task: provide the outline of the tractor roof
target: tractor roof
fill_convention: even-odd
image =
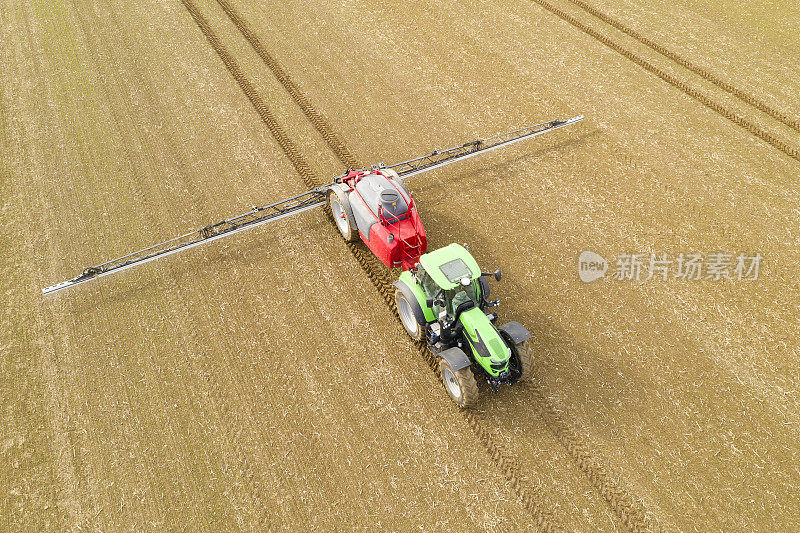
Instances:
[[[473,280],[482,274],[476,261],[463,246],[454,243],[447,246],[421,256],[420,263],[424,269],[438,286],[446,290],[451,289],[459,285],[460,279],[466,276]]]

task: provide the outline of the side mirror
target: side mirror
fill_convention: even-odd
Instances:
[[[426,305],[428,308],[432,308],[434,304],[434,299],[431,297],[430,297],[426,299]]]
[[[498,269],[494,272],[494,276],[497,282],[501,280],[501,273],[500,269]]]

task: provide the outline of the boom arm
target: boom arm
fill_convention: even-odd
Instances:
[[[486,139],[469,142],[459,146],[444,150],[436,150],[428,155],[392,165],[388,167],[396,171],[400,177],[404,179],[413,176],[502,147],[552,131],[578,122],[583,120],[583,116],[579,115],[564,121],[556,120],[531,126],[518,130],[494,136]]]
[[[216,240],[225,236],[270,222],[326,204],[327,187],[318,187],[310,191],[268,206],[256,207],[246,213],[208,226],[96,266],[88,267],[77,277],[43,289],[45,295],[49,294],[110,274],[114,273],[203,244]]]
[[[345,174],[330,184],[314,188],[310,191],[267,206],[257,207],[246,213],[208,226],[96,266],[85,268],[81,274],[71,279],[43,289],[45,295],[53,293],[110,274],[120,272],[129,268],[245,230],[326,204],[328,190],[341,181]],[[442,151],[436,150],[430,154],[390,166],[401,178],[406,178],[533,137],[580,121],[584,116],[577,116],[565,121],[554,120],[485,139],[471,142]]]

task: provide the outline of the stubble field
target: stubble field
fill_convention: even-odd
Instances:
[[[800,528],[800,312],[796,262],[800,244],[800,101],[800,25],[796,6],[684,0],[661,8],[636,0],[542,0],[423,3],[376,0],[246,2],[242,0],[0,1],[0,185],[2,189],[0,383],[0,530],[350,530],[788,531]],[[484,395],[476,408],[462,413],[451,403],[419,347],[406,337],[385,294],[394,274],[374,263],[363,248],[346,246],[323,211],[309,212],[47,299],[40,288],[73,276],[82,268],[328,182],[348,166],[389,163],[533,123],[579,114],[587,117],[579,125],[416,178],[410,183],[433,248],[463,241],[485,270],[503,269],[503,281],[493,286],[502,319],[520,321],[533,333],[537,366],[531,383]],[[622,254],[758,253],[764,257],[758,280],[601,280],[587,285],[578,278],[577,257],[585,249],[612,260]]]

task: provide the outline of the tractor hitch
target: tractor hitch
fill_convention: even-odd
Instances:
[[[496,377],[491,377],[485,374],[486,380],[493,392],[498,392],[501,385],[513,386],[522,376],[521,372],[511,367],[509,369],[501,373]]]

